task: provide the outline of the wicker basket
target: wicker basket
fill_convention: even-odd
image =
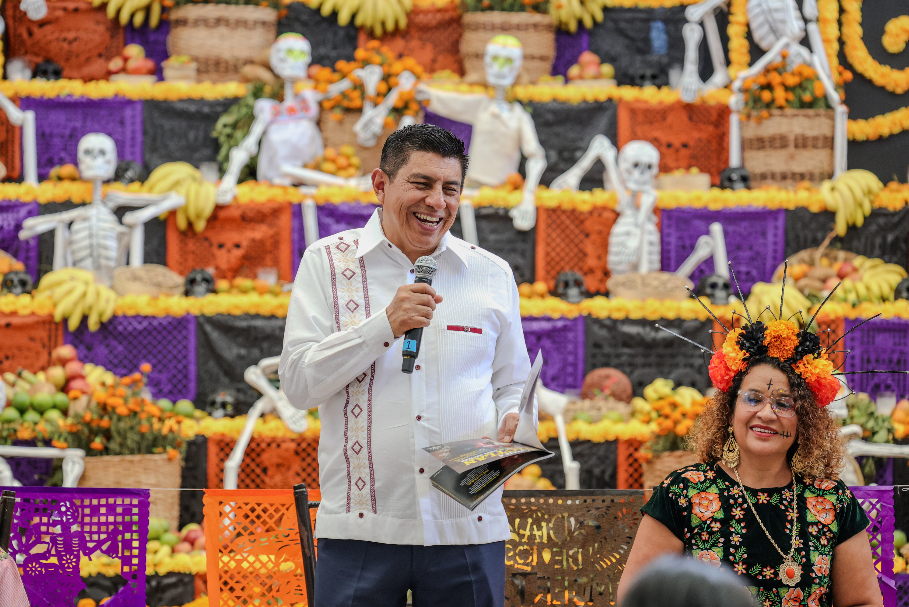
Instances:
[[[169,14],[170,32],[167,41],[169,56],[188,55],[198,64],[198,77],[200,81],[222,82],[238,80],[240,68],[245,64],[252,63],[261,52],[270,48],[277,36],[277,24],[278,14],[276,10],[262,7],[218,4],[195,4],[172,9]]]
[[[332,147],[336,149],[343,145],[353,145],[356,151],[356,156],[361,159],[361,173],[366,175],[379,166],[383,145],[392,131],[388,129],[384,130],[373,147],[367,148],[362,147],[357,141],[353,130],[354,126],[361,116],[361,112],[342,112],[342,120],[333,120],[331,112],[321,112],[319,120],[319,127],[321,131],[325,147]],[[422,122],[422,114],[416,118],[418,122]]]
[[[622,274],[610,277],[607,283],[607,288],[611,296],[634,300],[655,299],[662,300],[669,299],[684,300],[690,296],[685,288],[693,289],[694,285],[690,280],[668,272],[651,272],[646,274],[634,273]]]
[[[595,398],[591,399],[575,399],[568,402],[566,406],[563,414],[567,422],[572,421],[577,414],[582,413],[590,417],[590,423],[596,423],[602,420],[606,414],[616,412],[622,415],[623,420],[627,421],[631,418],[633,411],[630,405],[612,398]]]
[[[858,254],[840,249],[832,249],[825,247],[820,253],[820,259],[818,256],[818,248],[811,248],[800,251],[789,257],[787,261],[790,267],[803,263],[813,266],[818,264],[821,258],[827,259],[831,266],[839,262],[852,261]],[[781,263],[776,269],[773,275],[773,280],[777,281],[782,279],[784,264]]]
[[[687,174],[677,175],[668,174],[657,177],[656,182],[656,186],[657,190],[672,191],[709,191],[711,186],[711,176],[707,173],[691,173]]]
[[[144,488],[151,489],[149,515],[165,519],[169,522],[171,530],[178,528],[180,511],[179,500],[182,472],[182,462],[180,458],[171,460],[167,454],[148,454],[143,455],[109,456],[85,457],[85,470],[79,481],[79,487],[128,488]]]
[[[833,175],[833,164],[834,110],[783,109],[770,111],[770,116],[759,123],[751,120],[741,122],[741,134],[744,166],[751,173],[751,187],[773,186],[784,188],[794,188],[799,182],[807,181],[816,186]]]
[[[650,490],[655,486],[659,484],[672,472],[679,469],[699,462],[698,458],[693,452],[681,450],[679,451],[670,451],[655,455],[650,461],[643,463],[642,467],[643,471],[643,489]]]
[[[198,79],[198,65],[196,62],[182,63],[172,63],[166,61],[162,63],[163,77],[165,81],[172,82],[177,82],[196,83]]]
[[[466,80],[485,82],[484,56],[487,43],[495,36],[504,34],[514,36],[522,42],[524,56],[521,72],[521,80],[525,82],[535,82],[542,76],[550,76],[555,53],[555,27],[552,18],[547,14],[537,14],[496,11],[466,13],[462,18],[463,33],[460,45]]]
[[[146,264],[137,268],[126,266],[122,266],[115,269],[113,275],[113,289],[119,296],[132,295],[148,295],[155,297],[162,295],[181,295],[184,291],[184,279],[177,273],[164,266],[153,264]]]

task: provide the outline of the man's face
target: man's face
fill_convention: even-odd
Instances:
[[[398,172],[393,181],[378,168],[372,174],[374,189],[383,208],[382,225],[386,238],[403,251],[413,263],[419,257],[434,252],[444,235],[454,223],[460,200],[462,177],[460,161],[456,158],[445,158],[430,152],[413,152],[408,161]]]

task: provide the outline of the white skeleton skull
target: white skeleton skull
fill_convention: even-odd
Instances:
[[[655,189],[654,181],[658,173],[660,156],[656,147],[647,141],[631,141],[622,147],[618,155],[618,168],[625,186],[633,192],[637,192]]]
[[[507,35],[497,35],[487,45],[485,49],[484,64],[487,82],[491,86],[509,87],[513,85],[520,72],[523,59],[523,49],[519,40],[513,36]]]
[[[117,154],[115,142],[108,135],[101,133],[89,133],[80,140],[77,148],[78,166],[82,179],[89,181],[108,181],[114,177],[117,163]]]
[[[280,78],[292,81],[306,79],[312,55],[310,42],[300,34],[292,33],[285,33],[278,37],[271,47],[270,56],[270,65],[272,69]]]

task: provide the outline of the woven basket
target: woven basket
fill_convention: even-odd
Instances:
[[[177,273],[164,266],[153,264],[146,264],[138,268],[122,266],[115,269],[113,275],[113,289],[119,296],[132,295],[148,295],[155,297],[162,295],[181,295],[184,291],[184,279]]]
[[[164,62],[162,66],[164,80],[170,82],[177,82],[196,83],[198,80],[198,64],[195,62],[180,64]]]
[[[171,460],[167,454],[148,454],[143,455],[109,456],[85,457],[85,470],[79,481],[79,487],[128,488],[140,488],[151,489],[149,515],[165,519],[169,522],[171,529],[178,529],[180,511],[179,500],[182,472],[182,462],[180,458]]]
[[[594,398],[592,399],[577,399],[569,401],[566,406],[563,414],[567,422],[572,421],[577,414],[583,413],[589,416],[591,423],[596,423],[602,420],[607,413],[619,412],[622,416],[625,422],[631,418],[633,412],[630,405],[612,398]]]
[[[690,297],[685,287],[693,289],[694,285],[690,280],[668,272],[651,272],[646,274],[634,273],[622,274],[610,277],[606,285],[611,296],[634,300],[655,299],[661,300],[670,299],[682,300]]]
[[[198,81],[222,82],[239,80],[240,69],[244,64],[252,63],[261,52],[270,48],[277,36],[277,25],[278,13],[273,9],[261,7],[218,4],[200,4],[178,7],[169,12],[170,32],[167,41],[169,56],[188,55],[198,64]]]
[[[742,121],[741,126],[743,164],[750,173],[752,188],[770,186],[793,189],[799,182],[807,181],[816,186],[832,176],[834,159],[833,148],[834,126],[834,110],[783,109],[770,111],[770,116],[759,123],[752,120]]]
[[[793,255],[788,257],[788,264],[790,267],[804,263],[812,266],[819,264],[818,252],[818,248],[810,248],[798,252]],[[852,261],[857,255],[856,253],[839,249],[824,248],[819,258],[827,259],[832,265],[839,262]],[[774,281],[782,279],[784,264],[781,263],[776,269],[773,275]]]
[[[659,176],[656,180],[656,189],[666,191],[709,191],[711,186],[711,178],[710,174],[704,173],[696,173],[692,174],[675,175],[669,174]]]
[[[354,126],[361,116],[361,112],[342,112],[343,117],[340,121],[332,119],[332,112],[321,112],[319,120],[319,127],[321,131],[325,147],[332,147],[336,149],[343,145],[353,145],[361,162],[361,173],[366,175],[379,166],[382,150],[385,142],[392,131],[388,129],[384,130],[373,147],[365,148],[359,145],[353,130]],[[422,114],[416,118],[418,122],[422,122]]]
[[[643,486],[645,490],[650,490],[655,486],[659,484],[672,472],[679,469],[699,462],[698,458],[695,453],[688,451],[681,450],[677,451],[671,451],[655,455],[650,461],[643,463],[642,467],[643,473]]]
[[[487,43],[495,36],[503,34],[515,36],[522,43],[524,55],[521,72],[523,82],[535,82],[542,76],[550,76],[555,53],[555,27],[552,18],[547,14],[537,14],[496,11],[465,13],[462,18],[463,33],[460,45],[466,80],[485,82],[484,56]]]

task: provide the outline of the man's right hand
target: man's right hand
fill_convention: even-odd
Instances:
[[[431,286],[425,283],[416,283],[399,287],[395,297],[385,310],[391,327],[396,338],[403,336],[409,329],[429,326],[436,305],[442,302],[443,297],[437,294]]]

